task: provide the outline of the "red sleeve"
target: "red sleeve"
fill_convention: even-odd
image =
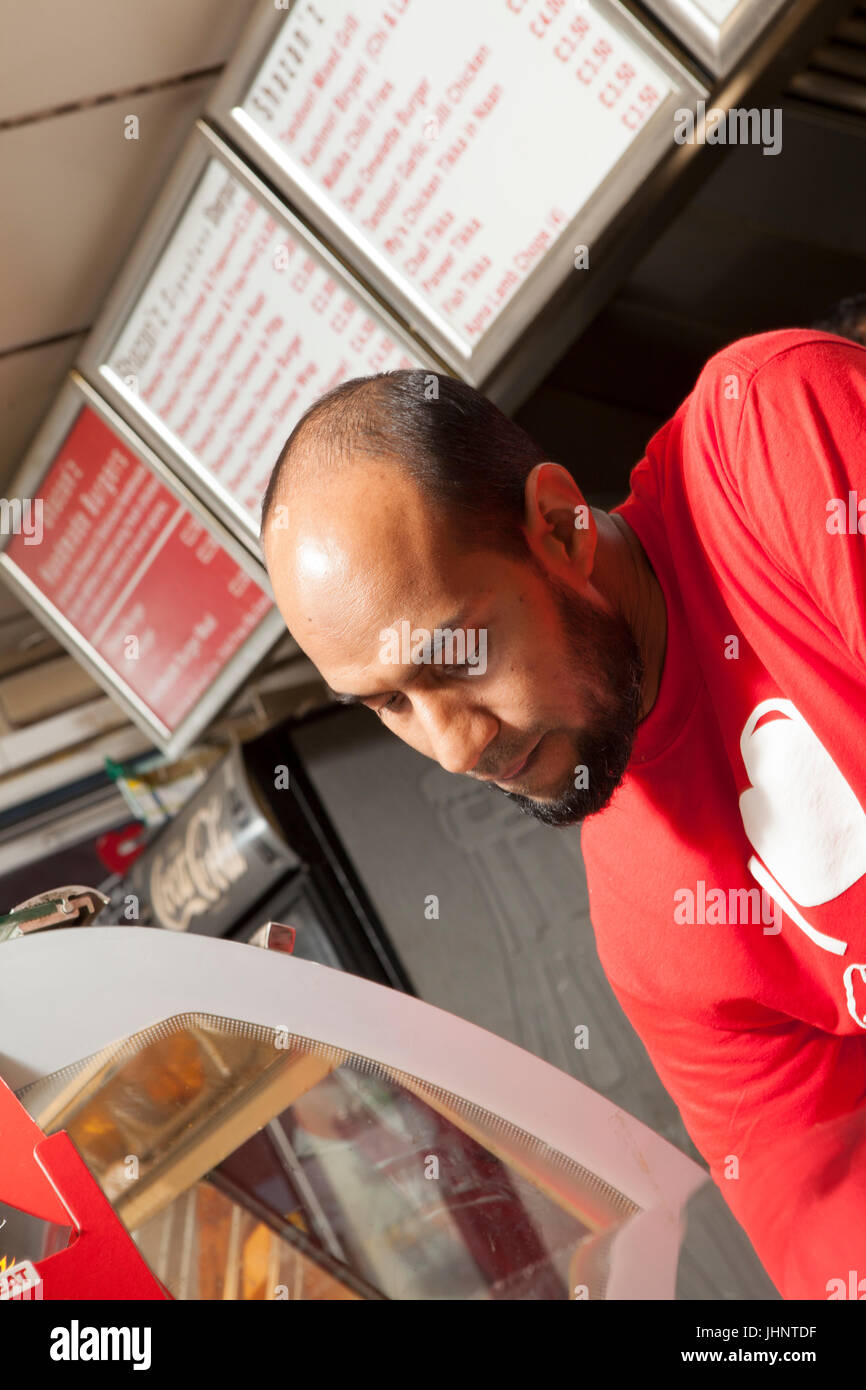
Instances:
[[[659,1007],[636,1001],[611,982],[619,1001],[645,1045],[660,1078],[680,1110],[688,1132],[710,1166],[712,1176],[774,1283],[785,1299],[829,1299],[854,1269],[863,1280],[862,1294],[866,1297],[866,1038],[825,1034],[798,1021],[767,1012],[766,1025],[733,1032],[668,1015]]]

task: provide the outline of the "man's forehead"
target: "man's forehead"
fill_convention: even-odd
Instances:
[[[303,543],[327,545],[336,558],[338,548],[346,556],[356,555],[363,564],[383,551],[396,554],[409,548],[421,555],[447,542],[448,525],[441,509],[399,463],[387,458],[362,457],[334,469],[323,467],[305,470],[291,487],[286,484],[278,491],[262,538],[269,564],[272,554],[285,562],[285,550]]]
[[[373,573],[364,585],[335,586],[326,593],[320,592],[304,603],[301,595],[280,594],[278,581],[274,585],[281,611],[293,636],[334,691],[367,693],[385,688],[389,684],[388,663],[393,663],[387,633],[396,633],[403,643],[405,631],[449,629],[486,623],[497,588],[497,576],[490,573],[490,559],[466,553],[460,557],[458,566],[422,573],[418,566],[407,562],[400,569],[380,570],[381,583]]]
[[[408,546],[377,546],[366,556],[335,550],[312,537],[295,547],[291,563],[286,565],[272,552],[269,568],[275,596],[287,626],[315,663],[333,659],[365,662],[375,655],[381,630],[407,621],[415,625],[429,623],[429,615],[455,611],[464,595],[464,556],[454,565],[432,549],[422,554]]]
[[[299,586],[327,588],[335,582],[364,588],[374,581],[387,591],[410,588],[420,574],[429,579],[440,563],[453,563],[455,546],[448,520],[443,511],[400,466],[388,459],[360,459],[331,473],[301,479],[289,495],[278,496],[264,535],[265,556],[272,581],[281,576]]]
[[[314,525],[289,532],[268,547],[268,568],[278,603],[292,609],[353,611],[360,622],[362,615],[377,616],[389,608],[407,615],[450,586],[460,568],[460,558],[425,536],[414,544],[411,537],[381,529],[363,536],[342,533],[326,525]]]

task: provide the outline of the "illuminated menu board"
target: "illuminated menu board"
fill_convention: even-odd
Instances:
[[[344,379],[432,362],[304,231],[210,133],[199,128],[107,309],[91,336],[81,357],[82,370],[134,424],[241,540],[254,549],[265,486],[284,442],[302,413],[321,394]]]
[[[763,29],[789,5],[790,0],[645,0],[648,8],[656,13],[715,76],[723,76],[728,73]]]
[[[16,491],[26,501],[25,524],[11,534],[0,556],[0,566],[19,593],[159,746],[177,752],[191,741],[284,630],[271,599],[230,549],[242,550],[228,537],[222,544],[192,499],[185,501],[124,428],[118,429],[92,395],[72,383],[65,389],[25,464]]]
[[[351,0],[297,0],[286,16],[264,4],[211,102],[210,113],[305,213],[454,367],[477,385],[563,279],[575,272],[575,240],[591,244],[673,141],[673,112],[703,91],[625,9],[607,0],[571,0],[565,5],[535,0],[393,0],[372,4]]]

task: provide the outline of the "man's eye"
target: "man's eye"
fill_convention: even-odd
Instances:
[[[383,705],[376,707],[375,712],[380,715],[387,710],[394,710],[396,704],[402,697],[401,692],[396,692]]]
[[[466,676],[472,671],[478,669],[467,661],[448,666],[444,665],[439,668],[443,674],[450,678]]]
[[[439,664],[432,668],[437,672],[449,678],[455,678],[460,679],[479,669],[468,661],[465,661],[449,665]],[[405,698],[401,692],[395,692],[386,702],[373,708],[375,713],[380,716],[386,711],[397,712],[400,707],[400,701]]]

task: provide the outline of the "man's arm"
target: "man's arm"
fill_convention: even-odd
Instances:
[[[660,1078],[680,1110],[686,1128],[711,1168],[712,1176],[783,1298],[828,1299],[840,1286],[832,1281],[842,1280],[847,1290],[851,1269],[864,1281],[860,1293],[866,1298],[866,1038],[825,1034],[794,1019],[781,1020],[768,1012],[766,1026],[735,1032],[668,1016],[663,1009],[633,999],[611,982],[620,1002],[647,1049]]]

